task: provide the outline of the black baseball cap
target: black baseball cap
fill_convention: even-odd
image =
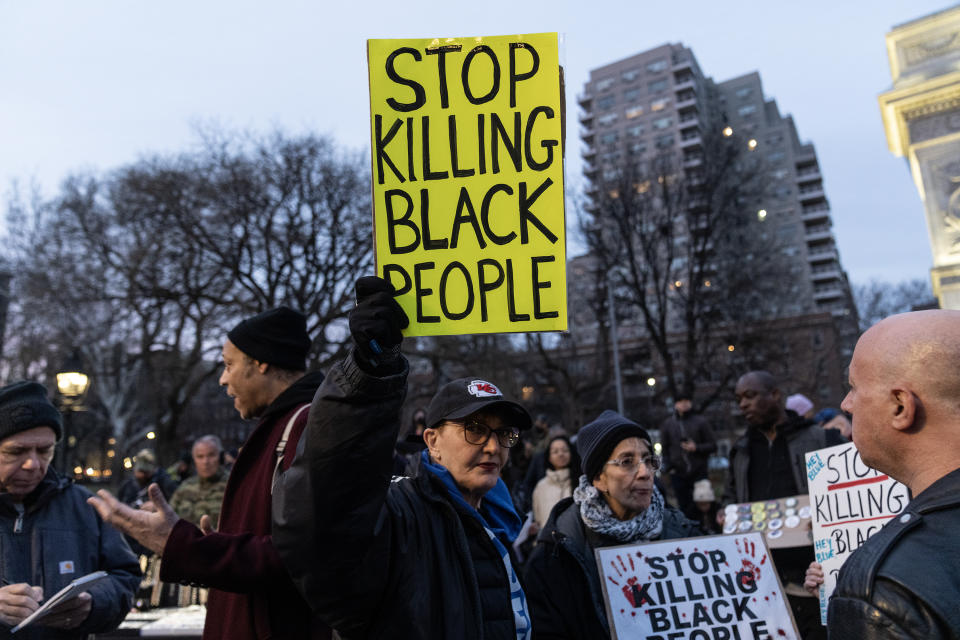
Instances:
[[[500,389],[492,383],[476,377],[466,377],[451,381],[440,388],[431,401],[426,411],[426,424],[428,428],[435,428],[445,420],[460,420],[480,410],[495,408],[502,409],[510,416],[512,424],[520,430],[531,429],[532,422],[529,414],[523,406],[505,398]]]

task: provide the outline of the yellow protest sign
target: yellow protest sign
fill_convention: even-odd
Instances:
[[[441,335],[566,329],[565,237],[560,78],[556,33],[509,36],[368,41],[371,117],[374,231],[377,273],[392,282],[399,292],[397,299],[412,322],[405,335]]]

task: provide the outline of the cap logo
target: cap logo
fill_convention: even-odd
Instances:
[[[500,391],[494,384],[481,380],[474,380],[468,385],[467,389],[469,393],[477,397],[485,397],[500,396],[504,395]]]

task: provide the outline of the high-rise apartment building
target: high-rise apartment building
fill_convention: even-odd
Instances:
[[[594,235],[593,252],[570,261],[568,283],[571,300],[570,337],[566,343],[569,366],[586,376],[591,362],[618,345],[617,395],[628,414],[655,424],[672,408],[672,394],[691,389],[708,404],[716,426],[730,429],[737,424],[731,386],[742,372],[759,366],[770,369],[789,393],[806,393],[818,407],[838,406],[845,392],[844,373],[858,335],[857,314],[847,277],[841,265],[820,166],[813,144],[801,141],[792,117],[781,113],[775,100],[766,97],[756,71],[718,83],[705,74],[690,49],[680,44],[666,44],[592,70],[578,101],[588,201],[587,226]],[[636,261],[643,262],[653,255],[646,279],[636,278]],[[608,298],[616,313],[605,310],[606,282],[621,293]],[[597,404],[609,407],[613,393],[607,388],[597,395]],[[714,186],[726,180],[736,186],[736,196],[722,198],[734,190]],[[732,152],[729,171],[717,169]],[[668,243],[672,250],[655,251]],[[624,239],[632,231],[638,239]]]
[[[828,312],[845,324],[855,326],[856,313],[848,280],[843,270],[832,229],[831,212],[814,146],[800,140],[791,116],[781,115],[775,100],[764,97],[760,76],[754,72],[718,83],[703,73],[691,50],[681,44],[667,44],[592,70],[579,100],[586,176],[589,182],[588,195],[597,195],[600,184],[615,178],[620,167],[629,160],[648,158],[672,149],[681,156],[684,167],[693,167],[702,160],[703,126],[731,126],[747,143],[751,153],[762,154],[765,185],[763,200],[758,204],[757,214],[764,223],[764,232],[779,246],[790,273],[786,306],[779,305],[774,315],[779,317]]]

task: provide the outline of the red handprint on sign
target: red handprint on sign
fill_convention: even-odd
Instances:
[[[634,575],[637,571],[635,562],[632,555],[628,554],[622,555],[618,554],[609,564],[620,579],[625,581],[625,585],[611,576],[606,576],[611,583],[621,588],[625,597],[632,607],[637,608],[647,603],[655,604],[648,592],[651,583],[641,583],[638,577]]]
[[[745,538],[735,540],[737,550],[741,555],[742,568],[738,575],[738,579],[742,586],[747,586],[747,582],[754,583],[760,579],[761,575],[761,571],[760,567],[766,563],[767,557],[765,552],[757,563],[756,560],[756,544],[745,537]]]

